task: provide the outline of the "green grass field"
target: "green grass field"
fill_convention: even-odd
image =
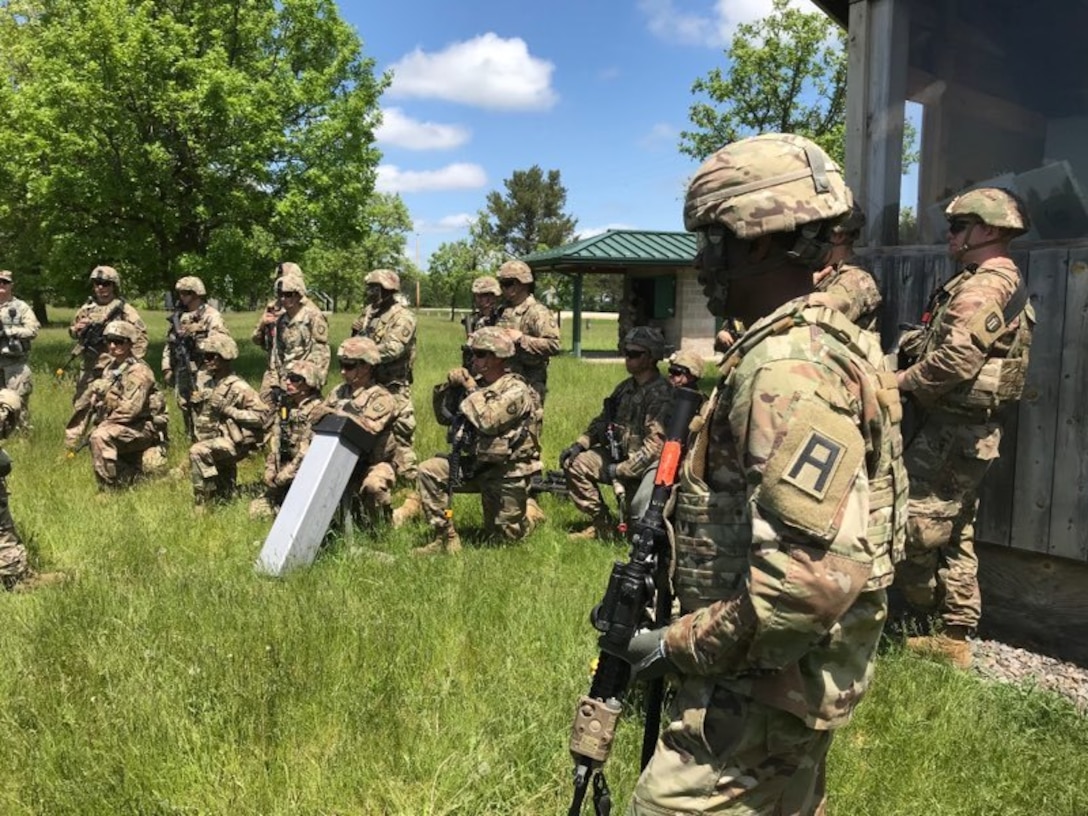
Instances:
[[[278,581],[256,576],[251,566],[270,525],[247,519],[245,499],[197,518],[187,480],[163,480],[102,497],[97,493],[86,453],[65,460],[61,440],[72,388],[50,376],[70,345],[62,328],[47,328],[34,348],[33,433],[6,443],[16,465],[10,483],[14,516],[39,566],[71,573],[70,583],[28,595],[0,594],[0,771],[0,814],[406,814],[565,814],[571,792],[567,738],[576,698],[586,690],[595,641],[586,618],[623,548],[568,542],[566,533],[579,519],[569,506],[545,496],[548,524],[517,546],[485,547],[472,538],[481,516],[476,497],[457,497],[457,512],[468,548],[457,558],[413,559],[407,552],[427,538],[421,526],[331,542],[312,567]],[[875,686],[852,724],[835,740],[829,765],[832,815],[1088,814],[1088,721],[1050,694],[995,686],[911,656],[889,641],[880,659]],[[560,358],[553,362],[544,440],[547,465],[571,442],[623,374],[622,365]],[[444,449],[443,434],[430,415],[430,389],[459,358],[460,326],[437,317],[422,318],[415,388],[421,459]],[[629,716],[607,770],[621,807],[636,780],[641,723]],[[239,368],[254,383],[264,365],[259,350],[247,341],[256,314],[228,316],[243,353]],[[154,342],[149,357],[157,371],[166,324],[161,314],[145,314]],[[186,459],[180,415],[172,409],[174,465]],[[594,328],[583,337],[587,348],[610,348],[615,335]],[[331,336],[346,337],[350,316],[335,316]],[[242,469],[243,482],[257,480],[255,461]],[[52,310],[58,324],[72,312]]]

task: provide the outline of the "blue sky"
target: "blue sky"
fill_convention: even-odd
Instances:
[[[576,217],[582,235],[617,227],[680,230],[684,182],[698,164],[678,152],[679,131],[688,127],[691,82],[725,63],[723,53],[737,24],[767,15],[772,0],[553,0],[538,3],[434,0],[340,0],[341,14],[363,37],[365,55],[375,58],[379,71],[392,70],[395,79],[382,101],[385,120],[378,136],[384,158],[379,171],[379,189],[401,194],[416,225],[408,253],[422,264],[441,243],[466,237],[466,224],[513,172],[538,164],[545,170],[558,169],[568,193],[567,212]],[[799,7],[814,9],[806,0],[798,0]]]

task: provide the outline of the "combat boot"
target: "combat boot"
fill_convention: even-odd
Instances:
[[[568,540],[606,540],[614,538],[616,523],[608,511],[599,511],[588,526],[578,531],[568,534]]]
[[[409,521],[421,515],[422,511],[421,499],[418,493],[413,491],[405,499],[401,506],[394,510],[392,514],[392,527],[399,528]]]
[[[949,626],[939,634],[922,637],[912,637],[907,639],[907,648],[912,651],[921,654],[946,658],[956,668],[965,670],[971,667],[973,661],[973,657],[970,645],[967,639],[967,629],[963,626]]]
[[[526,526],[529,531],[546,521],[546,515],[533,497],[527,499],[525,516],[527,524]]]
[[[456,554],[461,553],[462,547],[459,535],[451,523],[446,529],[440,528],[436,530],[436,537],[427,545],[413,549],[411,554],[421,556],[425,555]]]

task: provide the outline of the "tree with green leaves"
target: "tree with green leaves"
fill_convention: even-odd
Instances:
[[[845,33],[820,12],[805,12],[791,6],[788,0],[774,0],[771,14],[761,20],[739,25],[725,54],[729,69],[715,68],[692,85],[692,93],[705,95],[708,101],[698,101],[689,108],[689,118],[695,129],[681,132],[679,150],[701,161],[726,144],[762,132],[780,132],[804,135],[819,144],[841,165],[844,159],[846,80],[847,63]]]
[[[491,191],[486,197],[486,216],[483,222],[483,238],[490,244],[501,248],[508,256],[519,258],[539,250],[557,247],[569,242],[574,236],[577,220],[563,212],[566,202],[567,192],[561,181],[560,170],[549,170],[546,175],[537,164],[526,170],[514,171],[511,177],[503,182],[507,192]]]
[[[0,5],[0,181],[5,192],[0,210],[0,239],[6,264],[41,272],[46,286],[64,300],[86,294],[85,272],[98,263],[111,263],[125,274],[125,291],[130,294],[167,289],[181,275],[200,274],[214,295],[236,303],[268,288],[269,271],[278,260],[298,260],[313,246],[344,248],[363,244],[373,232],[371,198],[380,154],[373,144],[380,96],[390,78],[376,75],[355,31],[339,17],[335,0],[11,0]]]

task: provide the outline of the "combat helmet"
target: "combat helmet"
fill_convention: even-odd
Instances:
[[[89,280],[105,280],[115,285],[115,287],[120,288],[121,280],[120,276],[116,269],[109,266],[100,265],[93,268],[89,276]]]
[[[0,408],[6,409],[15,415],[22,410],[23,403],[21,398],[17,392],[8,388],[0,388]]]
[[[705,366],[705,362],[701,355],[690,349],[682,349],[673,353],[668,359],[670,366],[675,366],[685,369],[691,375],[695,377],[701,377],[703,370]]]
[[[482,294],[501,295],[501,289],[498,279],[492,276],[480,276],[473,279],[471,290],[473,294]]]
[[[184,276],[178,280],[174,287],[175,291],[190,291],[197,295],[202,297],[206,296],[206,289],[201,279],[195,276]]]
[[[509,333],[504,328],[487,326],[477,329],[468,339],[467,344],[470,349],[492,352],[497,358],[509,358],[515,355],[514,344]]]
[[[291,262],[280,262],[276,268],[276,277],[279,278],[289,275],[293,275],[298,277],[304,279],[303,271],[298,264]]]
[[[301,377],[306,386],[312,389],[316,389],[320,388],[320,378],[317,367],[311,362],[304,360],[297,360],[290,363],[287,367],[288,376],[295,375]]]
[[[380,364],[380,354],[377,346],[372,339],[359,336],[354,336],[348,338],[341,343],[337,352],[338,358],[342,360],[352,360],[361,361],[374,366]]]
[[[664,357],[665,339],[660,329],[648,326],[636,326],[627,332],[623,339],[622,348],[625,349],[629,346],[635,346],[647,350],[653,360],[660,360]]]
[[[276,281],[276,290],[277,294],[292,293],[297,293],[303,296],[307,294],[306,286],[302,277],[294,274],[285,274]]]
[[[399,291],[400,287],[400,280],[398,274],[392,269],[376,269],[367,274],[365,280],[365,284],[376,284],[388,291]]]
[[[206,354],[211,353],[219,355],[222,359],[230,361],[237,359],[238,355],[238,348],[236,343],[230,335],[222,332],[214,332],[199,340],[198,345],[199,351]]]
[[[522,261],[518,260],[505,261],[500,267],[497,276],[500,281],[503,279],[510,279],[515,280],[521,283],[530,284],[534,282],[534,278],[530,267]]]
[[[990,187],[982,187],[964,193],[955,197],[946,208],[945,215],[949,220],[959,216],[974,216],[988,226],[1007,229],[1015,236],[1023,235],[1030,230],[1031,225],[1024,202],[1014,193],[1004,188]]]
[[[139,338],[139,331],[134,325],[126,321],[120,320],[113,320],[106,325],[103,331],[103,337],[107,339],[112,338],[122,338],[134,344]]]

